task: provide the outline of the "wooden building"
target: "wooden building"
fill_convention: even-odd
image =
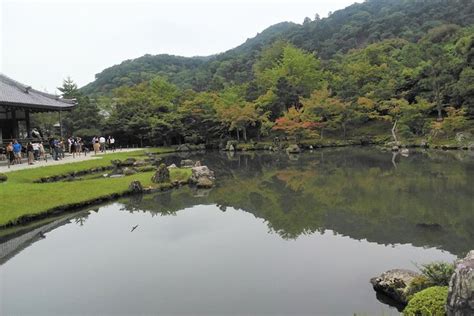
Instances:
[[[20,83],[0,73],[0,144],[15,139],[27,139],[31,138],[30,114],[36,112],[59,112],[59,119],[61,111],[68,111],[74,108],[76,104],[75,100],[65,99],[58,96],[42,92],[34,89],[29,86]]]

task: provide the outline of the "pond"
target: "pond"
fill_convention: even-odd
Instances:
[[[371,148],[345,148],[313,151],[296,156],[266,153],[211,153],[182,156],[172,155],[166,158],[168,163],[177,163],[183,158],[199,160],[216,172],[217,186],[210,190],[198,190],[186,187],[153,195],[135,196],[106,205],[50,219],[27,227],[0,233],[0,314],[197,314],[372,315],[399,315],[398,311],[373,291],[368,279],[392,268],[406,268],[415,270],[417,265],[437,260],[452,261],[474,247],[474,158],[470,152],[416,152],[405,158]]]

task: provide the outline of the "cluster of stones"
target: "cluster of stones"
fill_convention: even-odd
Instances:
[[[90,174],[98,173],[101,172],[111,170],[113,169],[113,166],[105,166],[103,167],[99,167],[86,170],[76,171],[61,175],[50,176],[48,177],[43,177],[33,182],[38,183],[45,183],[56,182],[64,180],[69,181],[78,180],[78,177]]]
[[[113,166],[113,171],[109,174],[103,175],[105,176],[113,178],[113,177],[128,176],[136,174],[138,172],[137,167],[141,167],[147,164],[146,162],[142,160],[138,160],[138,161],[134,158],[127,158],[127,159],[123,161],[119,160],[112,160],[111,162]]]
[[[186,160],[182,160],[180,164],[182,168],[191,168],[192,175],[190,176],[189,182],[199,188],[210,188],[214,186],[215,177],[213,172],[206,166],[201,166],[200,161],[194,162],[188,159],[184,159]],[[163,162],[157,169],[151,179],[153,183],[161,184],[170,182],[170,169],[176,168],[176,165],[173,164],[167,167]],[[129,190],[136,191],[136,189],[132,188],[132,183]]]
[[[439,145],[431,145],[425,140],[423,140],[419,143],[403,144],[399,141],[395,142],[389,142],[385,145],[390,148],[394,152],[399,152],[404,153],[404,151],[408,151],[408,148],[423,148],[427,149],[429,148],[433,149],[452,150],[474,150],[474,145],[473,136],[467,132],[462,133],[457,133],[453,142],[449,144]]]

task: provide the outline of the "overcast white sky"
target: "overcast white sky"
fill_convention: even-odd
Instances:
[[[239,45],[271,25],[283,21],[290,21],[301,23],[305,17],[313,18],[317,12],[323,18],[330,11],[336,11],[361,0],[223,0],[193,0],[148,0],[129,1],[121,0],[61,0],[0,0],[0,71],[10,77],[35,88],[53,93],[68,75],[81,87],[94,79],[94,75],[104,69],[127,59],[135,58],[147,54],[158,54],[165,53],[185,56],[208,55],[222,52]]]

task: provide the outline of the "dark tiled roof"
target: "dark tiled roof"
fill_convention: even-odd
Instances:
[[[22,107],[53,110],[67,110],[73,108],[76,104],[75,100],[63,99],[58,96],[42,92],[20,83],[0,73],[0,105],[8,105]]]

